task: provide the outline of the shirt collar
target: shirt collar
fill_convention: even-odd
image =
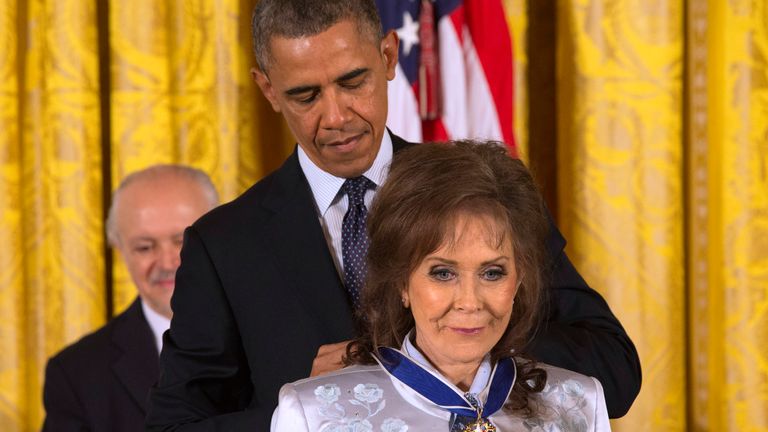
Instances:
[[[490,359],[490,355],[486,354],[481,363],[468,392],[474,395],[479,395],[489,385],[492,369]],[[411,330],[406,336],[403,342],[401,350],[406,355],[426,369],[431,371],[440,376],[442,375],[415,346],[411,341],[414,330]]]
[[[327,210],[333,203],[336,198],[341,187],[346,179],[338,177],[324,171],[314,164],[299,144],[298,149],[299,164],[308,181],[320,214],[324,215]],[[378,153],[371,166],[363,175],[373,182],[379,188],[386,179],[393,152],[392,141],[388,131],[385,131]]]
[[[170,321],[169,319],[153,310],[147,303],[142,300],[141,303],[143,313],[153,333],[158,353],[160,353],[162,349],[162,336],[164,332],[170,328]]]

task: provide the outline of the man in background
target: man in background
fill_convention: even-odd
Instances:
[[[208,176],[200,170],[180,165],[157,165],[127,176],[114,193],[106,224],[108,242],[120,252],[138,292],[136,300],[123,312],[101,328],[68,347],[50,359],[47,365],[44,390],[45,420],[43,431],[143,431],[148,391],[158,378],[162,335],[169,327],[172,314],[170,299],[174,289],[184,229],[218,203],[218,195]]]

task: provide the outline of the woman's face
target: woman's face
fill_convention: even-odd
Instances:
[[[512,245],[508,233],[501,245],[497,248],[498,223],[487,217],[466,215],[457,217],[454,227],[454,241],[445,243],[436,251],[426,256],[409,277],[408,286],[402,294],[406,304],[410,306],[415,322],[417,347],[439,370],[464,365],[479,365],[483,358],[501,338],[510,320],[514,298],[517,290],[517,277]]]

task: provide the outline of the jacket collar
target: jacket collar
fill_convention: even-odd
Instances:
[[[118,380],[126,389],[142,410],[146,413],[148,392],[150,387],[157,381],[159,374],[159,357],[152,332],[141,310],[141,301],[138,297],[125,312],[115,318],[111,341],[113,348],[110,358],[112,370],[115,374]]]

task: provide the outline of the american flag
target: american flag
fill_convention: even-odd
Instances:
[[[501,0],[376,0],[385,32],[393,28],[400,38],[399,59],[396,78],[389,86],[389,107],[387,124],[394,133],[410,141],[427,141],[468,138],[501,140],[514,147],[513,128],[513,70],[511,37]]]

